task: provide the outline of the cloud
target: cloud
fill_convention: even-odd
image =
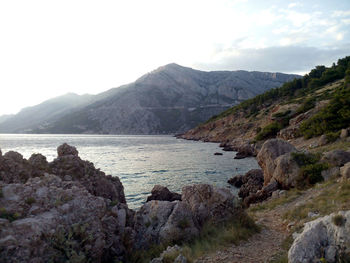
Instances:
[[[271,47],[256,49],[245,49],[235,50],[237,49],[222,51],[222,54],[217,54],[217,59],[213,61],[197,63],[193,66],[203,70],[251,70],[262,71],[294,73],[306,73],[308,72],[317,65],[324,65],[329,66],[340,58],[344,57],[350,54],[350,45],[348,44],[335,48],[322,48],[295,46]]]

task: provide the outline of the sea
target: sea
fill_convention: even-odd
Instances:
[[[138,209],[145,202],[153,187],[158,184],[168,187],[172,191],[180,193],[183,186],[193,184],[206,183],[221,187],[226,187],[236,194],[238,190],[228,184],[227,180],[239,174],[243,174],[252,169],[259,168],[255,158],[247,158],[238,160],[234,159],[236,152],[223,152],[218,143],[208,143],[178,139],[172,136],[99,135],[42,135],[0,134],[0,148],[3,154],[8,151],[16,151],[22,154],[27,159],[34,153],[42,153],[50,161],[57,157],[57,147],[65,142],[76,147],[81,158],[93,162],[96,168],[99,168],[107,174],[118,176],[123,184],[126,198],[129,208]],[[224,155],[213,155],[219,151]]]

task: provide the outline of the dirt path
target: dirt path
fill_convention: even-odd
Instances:
[[[268,211],[257,212],[253,215],[256,221],[262,228],[261,232],[251,237],[248,241],[242,242],[238,245],[233,245],[231,246],[199,259],[194,262],[198,263],[216,263],[220,262],[224,263],[251,263],[268,262],[271,260],[272,256],[282,251],[281,247],[282,243],[288,235],[287,224],[282,218],[283,214],[296,205],[303,203],[318,194],[318,190],[311,189],[293,201],[284,205],[278,206],[273,209]]]

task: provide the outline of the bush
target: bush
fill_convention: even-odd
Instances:
[[[25,202],[26,204],[31,205],[37,201],[32,197],[30,197],[26,199]]]
[[[341,215],[336,215],[332,217],[332,221],[334,224],[334,225],[338,226],[342,226],[345,222],[345,218]]]
[[[335,92],[334,97],[327,106],[318,113],[308,120],[304,121],[300,127],[300,131],[306,139],[317,136],[331,132],[337,132],[341,129],[347,127],[350,122],[350,88],[342,87]]]
[[[321,174],[322,171],[328,169],[330,165],[323,163],[317,163],[313,164],[310,164],[303,167],[301,169],[298,176],[297,181],[297,186],[300,188],[304,188],[310,185],[313,185],[324,180],[324,179]]]
[[[340,135],[340,131],[336,132],[330,132],[326,133],[326,137],[328,142],[331,143],[329,142],[334,142],[338,139]]]
[[[292,152],[291,155],[293,160],[297,162],[297,164],[301,167],[308,165],[314,164],[318,162],[320,160],[320,156],[319,154],[315,154],[309,153],[308,154],[301,152]]]
[[[315,98],[309,98],[305,100],[304,101],[301,105],[296,111],[297,114],[300,114],[306,112],[311,109],[315,107]]]
[[[0,218],[3,218],[9,220],[11,222],[16,220],[20,218],[20,215],[17,213],[8,212],[5,208],[0,208]]]
[[[272,123],[264,127],[257,135],[255,139],[259,141],[262,140],[264,140],[270,138],[275,137],[280,130],[281,130],[283,126],[280,123],[276,122],[272,122]]]

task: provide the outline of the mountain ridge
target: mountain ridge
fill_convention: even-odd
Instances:
[[[17,133],[21,132],[38,133],[86,133],[109,134],[169,134],[180,133],[192,128],[212,116],[242,101],[272,88],[278,87],[286,81],[300,77],[297,75],[277,73],[239,71],[202,71],[170,63],[143,75],[134,82],[93,95],[79,105],[74,105],[53,118],[46,118],[41,121],[37,120],[29,124],[14,125],[20,116],[16,115],[0,124],[0,132],[12,132]]]

